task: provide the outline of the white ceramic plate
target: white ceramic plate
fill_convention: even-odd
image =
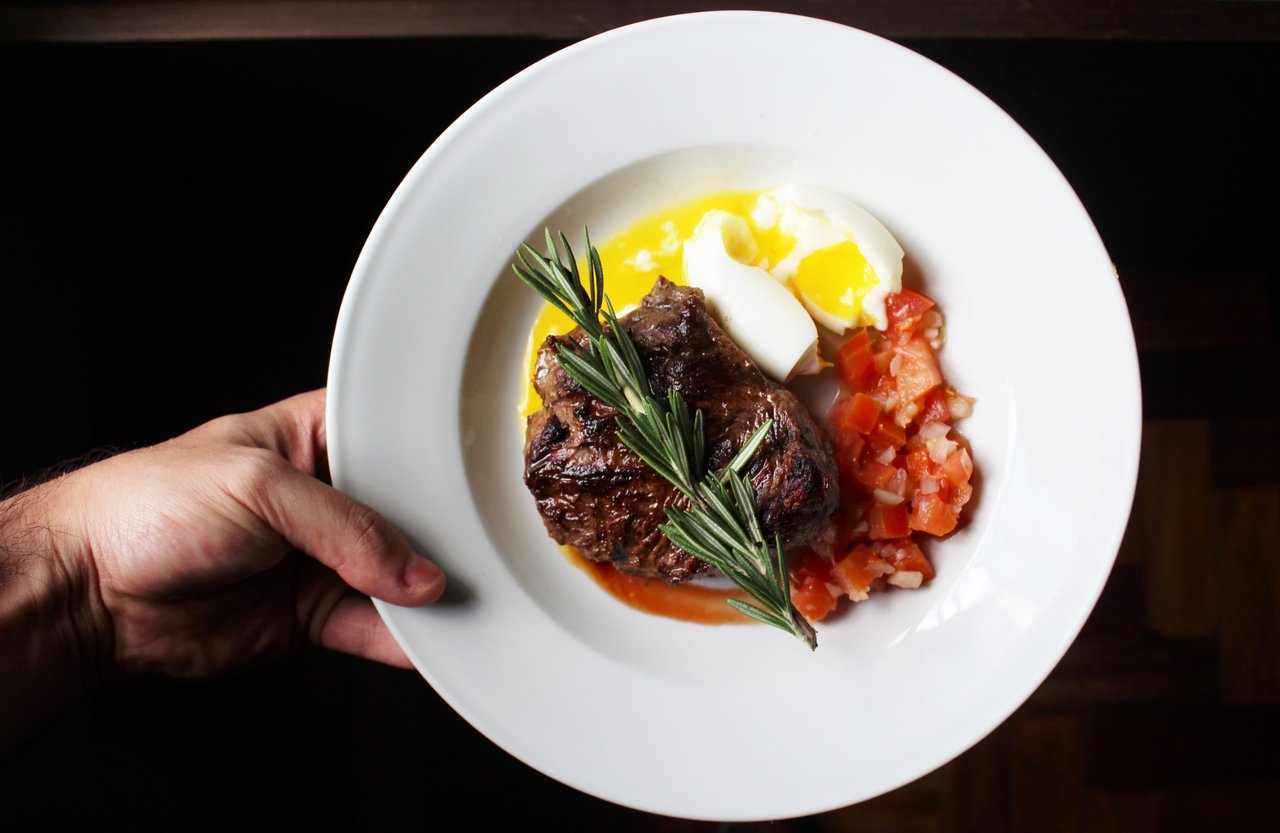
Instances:
[[[866,799],[926,774],[980,740],[1033,692],[1077,635],[1109,573],[1131,505],[1140,433],[1140,390],[1131,328],[1111,263],[1086,213],[1052,162],[1010,118],[964,81],[901,46],[846,27],[799,17],[735,12],[673,17],[616,30],[572,46],[514,77],[470,109],[429,148],[390,199],[357,264],[339,317],[330,370],[329,443],[334,483],[384,512],[451,575],[452,593],[443,603],[421,610],[379,606],[393,632],[426,679],[475,727],[525,763],[588,793],[642,810],[700,819],[753,820],[815,813]],[[943,368],[958,388],[977,397],[976,414],[962,425],[976,450],[980,487],[969,526],[932,549],[939,577],[923,591],[882,593],[820,631],[818,652],[762,626],[694,626],[645,615],[618,604],[566,561],[548,538],[521,481],[521,353],[537,300],[507,270],[514,249],[548,225],[573,231],[589,223],[598,241],[648,211],[712,189],[767,186],[791,181],[820,185],[861,202],[897,235],[915,272],[949,317]]]

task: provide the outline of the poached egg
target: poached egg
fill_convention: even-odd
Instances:
[[[902,249],[881,222],[847,198],[819,188],[791,184],[765,191],[724,191],[684,202],[637,220],[598,247],[605,272],[606,290],[619,313],[638,303],[660,274],[676,283],[702,287],[709,307],[730,335],[767,374],[780,381],[822,369],[814,322],[837,335],[857,326],[888,328],[883,299],[901,288]],[[534,322],[527,343],[525,365],[531,377],[538,349],[548,335],[567,333],[574,325],[567,315],[547,304]],[[520,410],[526,416],[540,408],[541,400],[528,381]]]
[[[729,336],[768,376],[786,382],[796,375],[817,373],[822,367],[818,354],[818,336],[814,321],[788,288],[763,269],[750,264],[758,259],[759,247],[745,218],[717,209],[706,213],[685,245],[683,267],[687,283],[703,290],[709,311]]]
[[[838,335],[855,326],[872,326],[884,331],[887,327],[885,297],[901,290],[903,250],[883,224],[855,202],[826,190],[790,184],[762,194],[751,211],[755,227],[766,232],[775,230],[793,243],[786,255],[769,269],[771,276],[788,284],[816,322]]]

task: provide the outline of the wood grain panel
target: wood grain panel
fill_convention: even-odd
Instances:
[[[1007,723],[999,727],[975,746],[943,769],[946,779],[941,829],[945,833],[963,833],[967,831],[982,831],[986,833],[1005,833],[1010,830],[1008,783],[1010,778],[1009,761],[1009,728]]]
[[[1081,776],[1081,741],[1078,720],[1067,716],[1049,716],[1023,719],[1013,726],[1010,789],[1012,828],[1016,830],[1034,830],[1049,833],[1074,833],[1085,830],[1081,802],[1083,791]]]
[[[1117,833],[1154,833],[1160,829],[1160,804],[1158,796],[1151,793],[1138,793],[1091,791],[1087,794],[1083,810],[1085,829],[1094,833],[1113,830]]]
[[[1202,268],[1197,270],[1121,268],[1119,272],[1138,346],[1142,349],[1172,349],[1260,347],[1275,343],[1269,278],[1262,270],[1220,269]],[[1213,291],[1213,287],[1231,287],[1231,292]]]
[[[131,2],[8,3],[0,7],[0,40],[84,42],[246,39],[478,36],[524,36],[579,38],[647,18],[692,11],[742,7],[743,3],[658,1],[649,3],[617,2],[578,3],[565,0],[416,0],[267,0],[201,0],[174,2],[135,0]],[[891,37],[922,38],[1014,38],[1274,41],[1280,37],[1280,9],[1275,4],[1232,0],[1115,0],[1044,0],[1032,3],[984,2],[980,0],[867,0],[774,2],[748,4],[757,8],[792,12],[831,19]]]
[[[896,790],[863,803],[811,818],[815,829],[828,833],[932,833],[938,830],[940,823],[940,794],[943,787],[942,772],[934,772]]]
[[[1225,417],[1213,420],[1211,430],[1211,482],[1217,488],[1231,488],[1261,486],[1280,486],[1280,419],[1263,408],[1250,409],[1253,415],[1243,418]]]
[[[1280,702],[1280,487],[1233,490],[1226,496],[1221,538],[1223,573],[1221,580],[1224,598],[1231,600],[1221,610],[1222,678],[1225,700],[1236,702]]]
[[[1147,560],[1147,619],[1153,632],[1169,636],[1184,636],[1217,632],[1217,585],[1221,568],[1220,553],[1210,547],[1209,523],[1216,510],[1209,486],[1209,426],[1206,422],[1180,422],[1149,422],[1145,424],[1139,477],[1134,510],[1141,525],[1144,548],[1160,552],[1160,558]]]

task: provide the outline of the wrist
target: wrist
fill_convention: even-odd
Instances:
[[[0,750],[14,743],[78,691],[99,681],[109,656],[110,636],[99,599],[97,577],[90,551],[58,505],[59,480],[40,485],[0,502],[0,676],[6,681],[0,688]]]

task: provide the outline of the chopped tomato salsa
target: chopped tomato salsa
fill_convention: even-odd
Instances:
[[[839,348],[836,365],[843,388],[827,419],[841,479],[841,504],[827,533],[791,562],[792,602],[811,621],[820,620],[835,610],[840,597],[863,601],[872,590],[892,586],[914,588],[930,581],[936,572],[920,545],[923,536],[945,537],[959,527],[963,508],[972,497],[973,462],[967,441],[954,429],[954,422],[970,413],[973,401],[950,388],[941,374],[935,351],[942,345],[943,316],[933,300],[920,293],[905,289],[886,298],[888,326],[884,333],[870,328],[859,329]]]

